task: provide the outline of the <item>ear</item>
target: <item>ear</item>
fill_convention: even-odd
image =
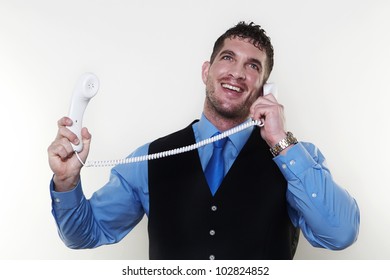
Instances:
[[[207,61],[203,63],[202,68],[202,79],[205,85],[207,82],[207,80],[209,69],[211,65],[209,61]]]

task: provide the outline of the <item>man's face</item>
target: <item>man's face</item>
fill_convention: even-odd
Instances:
[[[205,114],[211,117],[220,116],[228,119],[245,120],[249,115],[249,111],[252,104],[261,94],[264,77],[266,69],[266,54],[257,48],[246,39],[236,38],[232,39],[226,38],[224,44],[220,51],[216,56],[212,64],[205,62],[202,68],[202,79],[206,86],[206,93]]]

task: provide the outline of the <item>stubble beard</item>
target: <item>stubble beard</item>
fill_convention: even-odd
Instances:
[[[242,103],[237,104],[233,104],[224,106],[224,104],[216,97],[215,93],[214,88],[210,87],[206,87],[206,100],[208,108],[213,112],[215,116],[217,116],[233,121],[237,121],[235,122],[240,123],[249,118],[250,108],[254,100],[246,99],[241,102]]]

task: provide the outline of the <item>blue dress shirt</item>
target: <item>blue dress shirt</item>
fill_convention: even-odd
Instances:
[[[66,245],[71,248],[91,248],[106,244],[111,244],[119,241],[134,228],[144,215],[149,215],[148,166],[147,161],[115,166],[111,171],[110,178],[106,185],[94,193],[90,199],[86,199],[83,193],[81,181],[73,190],[66,192],[54,192],[53,180],[51,184],[52,212],[57,224],[60,236]],[[344,189],[337,185],[325,163],[325,158],[313,144],[300,142],[295,145],[284,155],[279,155],[273,159],[288,182],[288,186],[286,195],[288,203],[288,213],[293,224],[299,227],[306,238],[313,246],[337,250],[342,249],[352,244],[356,239],[359,231],[360,215],[356,201]],[[224,149],[225,173],[228,171],[252,132],[252,127],[230,136]],[[194,135],[197,142],[210,137],[218,130],[202,115],[200,121],[193,124]],[[204,170],[212,154],[212,145],[206,145],[198,149],[199,156]],[[139,156],[148,154],[149,144],[144,144],[129,156]]]

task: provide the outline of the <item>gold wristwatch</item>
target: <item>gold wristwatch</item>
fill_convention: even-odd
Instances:
[[[293,135],[291,132],[287,132],[287,136],[276,144],[274,147],[270,148],[270,150],[272,154],[274,157],[280,154],[280,152],[281,152],[288,147],[297,143],[298,143],[298,141]]]

